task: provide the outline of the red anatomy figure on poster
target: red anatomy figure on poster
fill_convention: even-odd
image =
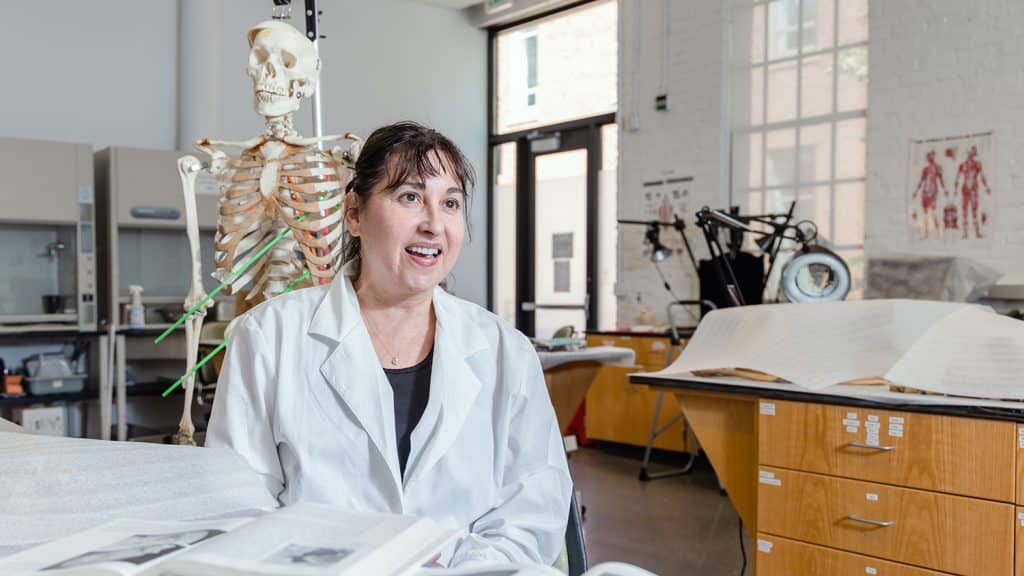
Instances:
[[[985,187],[987,195],[991,195],[991,190],[984,175],[982,163],[976,159],[978,152],[976,146],[972,146],[969,151],[966,160],[960,164],[954,185],[954,189],[958,188],[962,175],[964,184],[959,189],[962,195],[963,219],[963,238],[968,238],[969,223],[968,219],[969,211],[974,223],[977,239],[982,237],[978,216],[978,184],[979,180]]]
[[[937,237],[941,237],[941,230],[938,217],[937,202],[939,187],[943,189],[944,194],[948,194],[943,178],[941,166],[935,162],[935,151],[931,150],[926,154],[927,164],[922,170],[920,181],[912,197],[916,198],[919,193],[921,194],[922,218],[924,225],[924,239],[929,237],[929,218],[934,226]]]

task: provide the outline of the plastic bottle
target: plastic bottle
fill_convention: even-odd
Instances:
[[[128,323],[130,328],[141,328],[145,326],[145,309],[142,303],[141,297],[143,290],[142,285],[130,285],[129,290],[131,301],[128,310]]]

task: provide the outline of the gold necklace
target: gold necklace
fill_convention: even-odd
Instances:
[[[390,362],[392,366],[399,366],[399,356],[391,351],[384,343],[368,318],[364,316],[364,323],[369,329],[372,335],[385,349],[386,354],[391,356]]]

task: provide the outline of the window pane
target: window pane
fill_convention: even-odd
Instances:
[[[766,201],[765,210],[769,213],[784,213],[788,211],[790,205],[795,199],[793,190],[789,188],[784,188],[780,189],[775,189],[766,191]]]
[[[849,183],[837,184],[835,188],[835,236],[834,241],[836,245],[856,246],[864,243],[864,215],[865,211],[864,182],[853,182]]]
[[[796,98],[797,76],[798,67],[796,61],[789,61],[768,66],[766,87],[767,93],[767,122],[771,123],[787,121],[796,118]]]
[[[798,189],[795,223],[801,220],[810,220],[817,226],[819,239],[831,241],[830,221],[831,209],[831,199],[830,186],[826,185],[803,187]]]
[[[801,183],[821,182],[831,180],[831,133],[832,123],[827,122],[800,127],[800,173],[799,177]]]
[[[734,189],[755,188],[761,186],[762,159],[762,132],[747,134],[735,134],[733,139],[732,164],[733,172],[732,181]]]
[[[764,195],[764,191],[751,191],[746,194],[747,199],[746,204],[748,213],[753,214],[761,214],[765,212],[765,208],[763,203]],[[732,203],[742,206],[743,202],[741,201]]]
[[[830,114],[832,110],[833,92],[832,60],[834,54],[830,52],[803,58],[801,62],[801,117],[809,117]]]
[[[749,7],[742,7],[735,9],[733,24],[733,46],[739,56],[739,61],[753,63],[761,63],[764,59],[765,44],[764,35],[764,24],[765,5],[760,4]],[[748,55],[750,59],[744,59],[742,55]]]
[[[598,330],[612,330],[616,328],[617,320],[617,300],[614,289],[617,277],[617,247],[618,243],[617,230],[617,167],[618,151],[617,124],[608,124],[601,127],[602,151],[602,164],[598,179],[598,294],[599,292]]]
[[[834,0],[803,0],[804,42],[804,52],[825,49],[832,47],[834,40]]]
[[[510,142],[492,148],[494,172],[493,213],[497,216],[491,219],[491,224],[494,228],[494,254],[492,255],[494,279],[493,287],[495,312],[507,321],[514,324],[516,316],[516,271],[515,267],[517,259],[516,212],[516,142]]]
[[[766,136],[766,166],[765,185],[771,187],[792,185],[794,180],[795,160],[795,146],[796,134],[795,129],[785,129],[769,131]]]
[[[616,111],[617,106],[617,3],[612,0],[601,0],[497,33],[495,41],[496,61],[496,132],[500,134]]]
[[[769,4],[768,59],[773,60],[789,57],[797,54],[798,48],[799,18],[799,0],[777,0]]]
[[[861,118],[857,118],[836,123],[836,179],[861,178],[865,177],[866,165],[865,120]]]
[[[839,13],[839,45],[868,41],[868,0],[837,0]]]
[[[838,111],[862,110],[867,108],[868,51],[866,45],[838,51],[838,67],[839,71],[838,84]]]

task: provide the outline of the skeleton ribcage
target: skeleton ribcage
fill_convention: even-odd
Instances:
[[[228,168],[220,177],[222,194],[219,206],[219,222],[215,246],[216,271],[212,275],[222,282],[231,280],[229,291],[233,294],[247,289],[247,300],[271,298],[281,293],[307,270],[310,276],[295,287],[330,282],[339,266],[342,243],[342,201],[347,170],[337,165],[334,159],[316,148],[288,146],[278,159],[266,160],[254,149],[228,160]],[[235,272],[285,229],[291,230],[268,251],[259,257],[240,275]]]

